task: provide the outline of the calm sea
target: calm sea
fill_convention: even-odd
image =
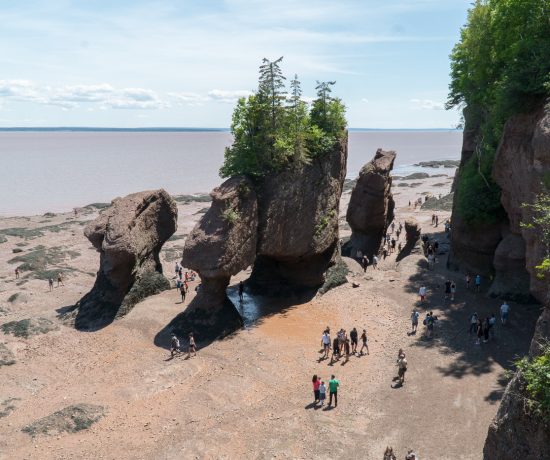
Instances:
[[[185,194],[207,192],[221,182],[218,171],[223,159],[224,148],[231,143],[231,135],[226,131],[212,132],[98,132],[90,131],[82,132],[60,131],[52,132],[10,131],[0,133],[0,216],[41,214],[47,212],[62,212],[94,202],[109,202],[112,198],[147,189],[164,188],[172,194]],[[348,178],[355,177],[363,164],[371,159],[378,147],[398,152],[394,174],[406,174],[420,170],[412,165],[421,161],[459,158],[462,133],[458,131],[351,131],[349,137]],[[455,170],[441,169],[437,173],[453,174]],[[434,169],[426,170],[433,174]]]

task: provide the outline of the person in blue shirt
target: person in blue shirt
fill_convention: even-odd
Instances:
[[[480,291],[481,281],[481,277],[478,273],[475,278],[475,282],[476,292],[478,292]]]

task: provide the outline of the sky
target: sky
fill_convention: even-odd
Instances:
[[[346,104],[349,126],[353,128],[453,128],[459,123],[460,113],[444,110],[449,81],[449,55],[465,22],[470,0],[307,0],[301,1],[205,0],[185,1],[102,0],[86,1],[55,0],[41,1],[0,0],[0,126],[195,127],[228,128],[236,98],[252,93],[257,87],[258,68],[263,57],[273,60],[283,56],[282,68],[289,81],[296,73],[301,81],[306,100],[315,96],[315,81],[337,81],[333,92]]]

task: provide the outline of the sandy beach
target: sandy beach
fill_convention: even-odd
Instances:
[[[497,310],[499,301],[466,291],[462,274],[446,271],[446,253],[439,257],[434,271],[427,271],[425,257],[414,253],[397,263],[394,254],[382,261],[377,271],[370,267],[365,272],[349,258],[350,282],[303,303],[300,299],[273,300],[269,314],[262,315],[228,338],[201,346],[195,358],[180,355],[171,360],[167,348],[154,345],[155,336],[185,307],[176,290],[166,291],[139,303],[127,316],[94,333],[82,332],[63,325],[57,317],[60,308],[75,304],[93,285],[100,258],[83,234],[83,225],[97,216],[99,210],[89,206],[74,213],[0,219],[0,248],[0,324],[29,318],[49,320],[48,332],[22,337],[0,332],[3,360],[16,363],[0,366],[0,459],[57,459],[296,458],[336,458],[379,459],[388,444],[403,458],[408,448],[416,449],[421,459],[479,459],[491,419],[495,416],[512,358],[527,351],[538,310],[535,306],[522,306],[522,323],[515,321],[515,304],[511,303],[511,328],[497,328],[495,341],[477,347],[467,331],[469,315],[476,310],[482,317]],[[419,221],[423,232],[438,240],[443,251],[448,252],[448,240],[442,225],[451,211],[437,211],[441,225],[436,228],[431,225],[432,210],[415,209],[407,203],[423,196],[450,193],[452,176],[393,182],[397,223],[413,215]],[[21,429],[72,404],[101,406],[104,416],[88,428],[74,433],[32,436]],[[370,354],[330,364],[319,353],[321,333],[328,324],[334,332],[341,327],[368,331]],[[209,203],[179,201],[178,230],[161,251],[164,272],[170,280],[186,237]],[[334,373],[341,383],[338,408],[330,410],[312,406],[311,375],[319,374],[326,382]],[[423,340],[421,325],[417,335],[409,335],[411,310],[418,307],[422,318],[432,309],[438,317],[434,341]],[[391,388],[398,348],[406,350],[409,366],[404,387]],[[443,299],[443,282],[449,277],[457,282],[457,299],[452,303]],[[341,199],[341,238],[350,234],[344,219],[350,190]],[[49,292],[47,276],[62,271],[65,283]],[[20,279],[15,281],[14,268],[24,263],[37,263],[36,270],[21,272]],[[421,282],[428,287],[428,303],[419,307],[417,293]],[[247,270],[232,279],[232,286],[250,275]],[[244,309],[255,300],[245,295]],[[432,174],[453,174],[441,168]]]

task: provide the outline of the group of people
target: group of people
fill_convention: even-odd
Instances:
[[[183,267],[176,261],[175,268],[176,288],[179,292],[181,296],[181,303],[185,302],[186,294],[188,293],[189,287],[188,283],[195,280],[196,274],[193,270],[183,272]]]
[[[57,276],[57,287],[62,286],[64,286],[62,274],[60,271]],[[49,290],[50,292],[53,291],[54,286],[54,282],[53,278],[49,278],[48,280]]]
[[[371,261],[365,253],[364,255],[360,249],[356,253],[356,259],[361,265],[365,273],[368,266],[372,264],[373,269],[378,269],[379,256],[385,259],[391,254],[395,253],[399,254],[402,249],[402,244],[398,241],[403,230],[403,225],[400,221],[397,226],[393,221],[388,229],[389,231],[384,237],[383,242],[378,253],[373,255]]]
[[[313,405],[316,406],[319,402],[322,407],[326,398],[326,393],[327,389],[325,383],[321,378],[316,375],[313,375],[312,382],[313,387],[314,399]],[[329,389],[329,402],[328,406],[331,407],[333,399],[334,397],[334,407],[337,407],[338,401],[337,396],[340,383],[335,377],[335,375],[331,375],[331,378],[328,383]]]
[[[182,353],[179,339],[174,332],[171,335],[171,359],[177,354]],[[193,333],[191,332],[188,337],[188,352],[187,357],[190,358],[192,353],[196,357],[196,344]]]
[[[342,357],[346,357],[344,362],[348,362],[351,354],[360,356],[364,355],[363,350],[366,349],[367,354],[369,354],[368,341],[366,330],[364,328],[360,337],[362,345],[359,351],[357,351],[359,335],[357,330],[354,326],[349,334],[349,338],[346,330],[342,328],[338,331],[332,342],[330,335],[330,328],[327,326],[323,332],[321,342],[323,357],[320,359],[328,359],[331,349],[332,351],[330,365],[337,361]]]
[[[497,321],[495,314],[493,312],[490,316],[486,316],[484,320],[475,312],[470,316],[469,323],[469,334],[475,333],[475,344],[480,346],[482,339],[485,344],[491,339],[495,337],[495,328]],[[502,326],[506,326],[509,317],[510,307],[506,300],[504,300],[500,307],[500,317]]]

